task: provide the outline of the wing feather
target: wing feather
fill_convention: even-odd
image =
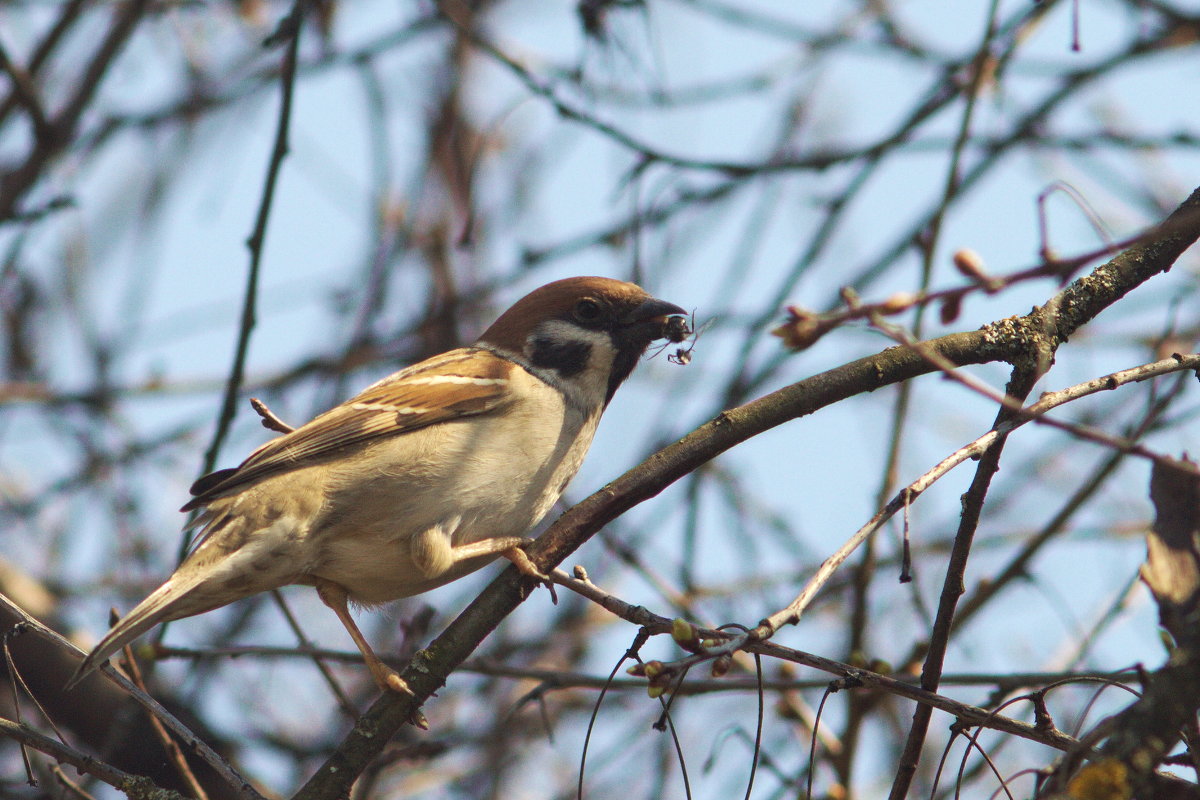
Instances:
[[[377,438],[399,435],[442,422],[492,411],[512,402],[510,373],[517,365],[481,348],[464,348],[430,359],[382,379],[352,398],[291,432],[265,443],[236,469],[219,471],[199,479],[191,489],[196,496],[182,508],[186,512],[273,474],[304,467],[334,455],[342,450]]]

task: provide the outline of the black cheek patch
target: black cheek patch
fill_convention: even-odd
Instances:
[[[586,342],[557,340],[547,336],[538,336],[533,340],[530,360],[534,366],[556,370],[562,377],[571,377],[581,372],[587,365],[591,351],[591,344]]]

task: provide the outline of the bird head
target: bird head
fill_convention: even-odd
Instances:
[[[498,318],[481,336],[478,344],[514,355],[548,380],[563,387],[575,399],[590,405],[606,406],[651,343],[668,335],[668,319],[686,314],[680,306],[655,298],[636,284],[602,277],[578,277],[551,282],[525,296]]]

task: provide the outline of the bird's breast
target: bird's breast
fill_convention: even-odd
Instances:
[[[564,402],[561,393],[529,375],[527,384],[503,413],[487,414],[435,425],[368,445],[361,458],[341,460],[346,465],[329,476],[324,507],[312,530],[314,561],[311,572],[343,585],[359,602],[376,603],[420,593],[481,567],[491,558],[460,564],[431,576],[413,561],[413,538],[445,537],[451,548],[492,538],[523,536],[545,516],[578,470],[589,447],[599,419],[599,409],[589,415]]]

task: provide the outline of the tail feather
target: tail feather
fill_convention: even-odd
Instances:
[[[197,613],[193,610],[181,608],[202,581],[200,574],[193,573],[186,576],[175,575],[146,598],[117,622],[81,663],[65,687],[71,688],[106,661],[116,652],[161,622]]]

